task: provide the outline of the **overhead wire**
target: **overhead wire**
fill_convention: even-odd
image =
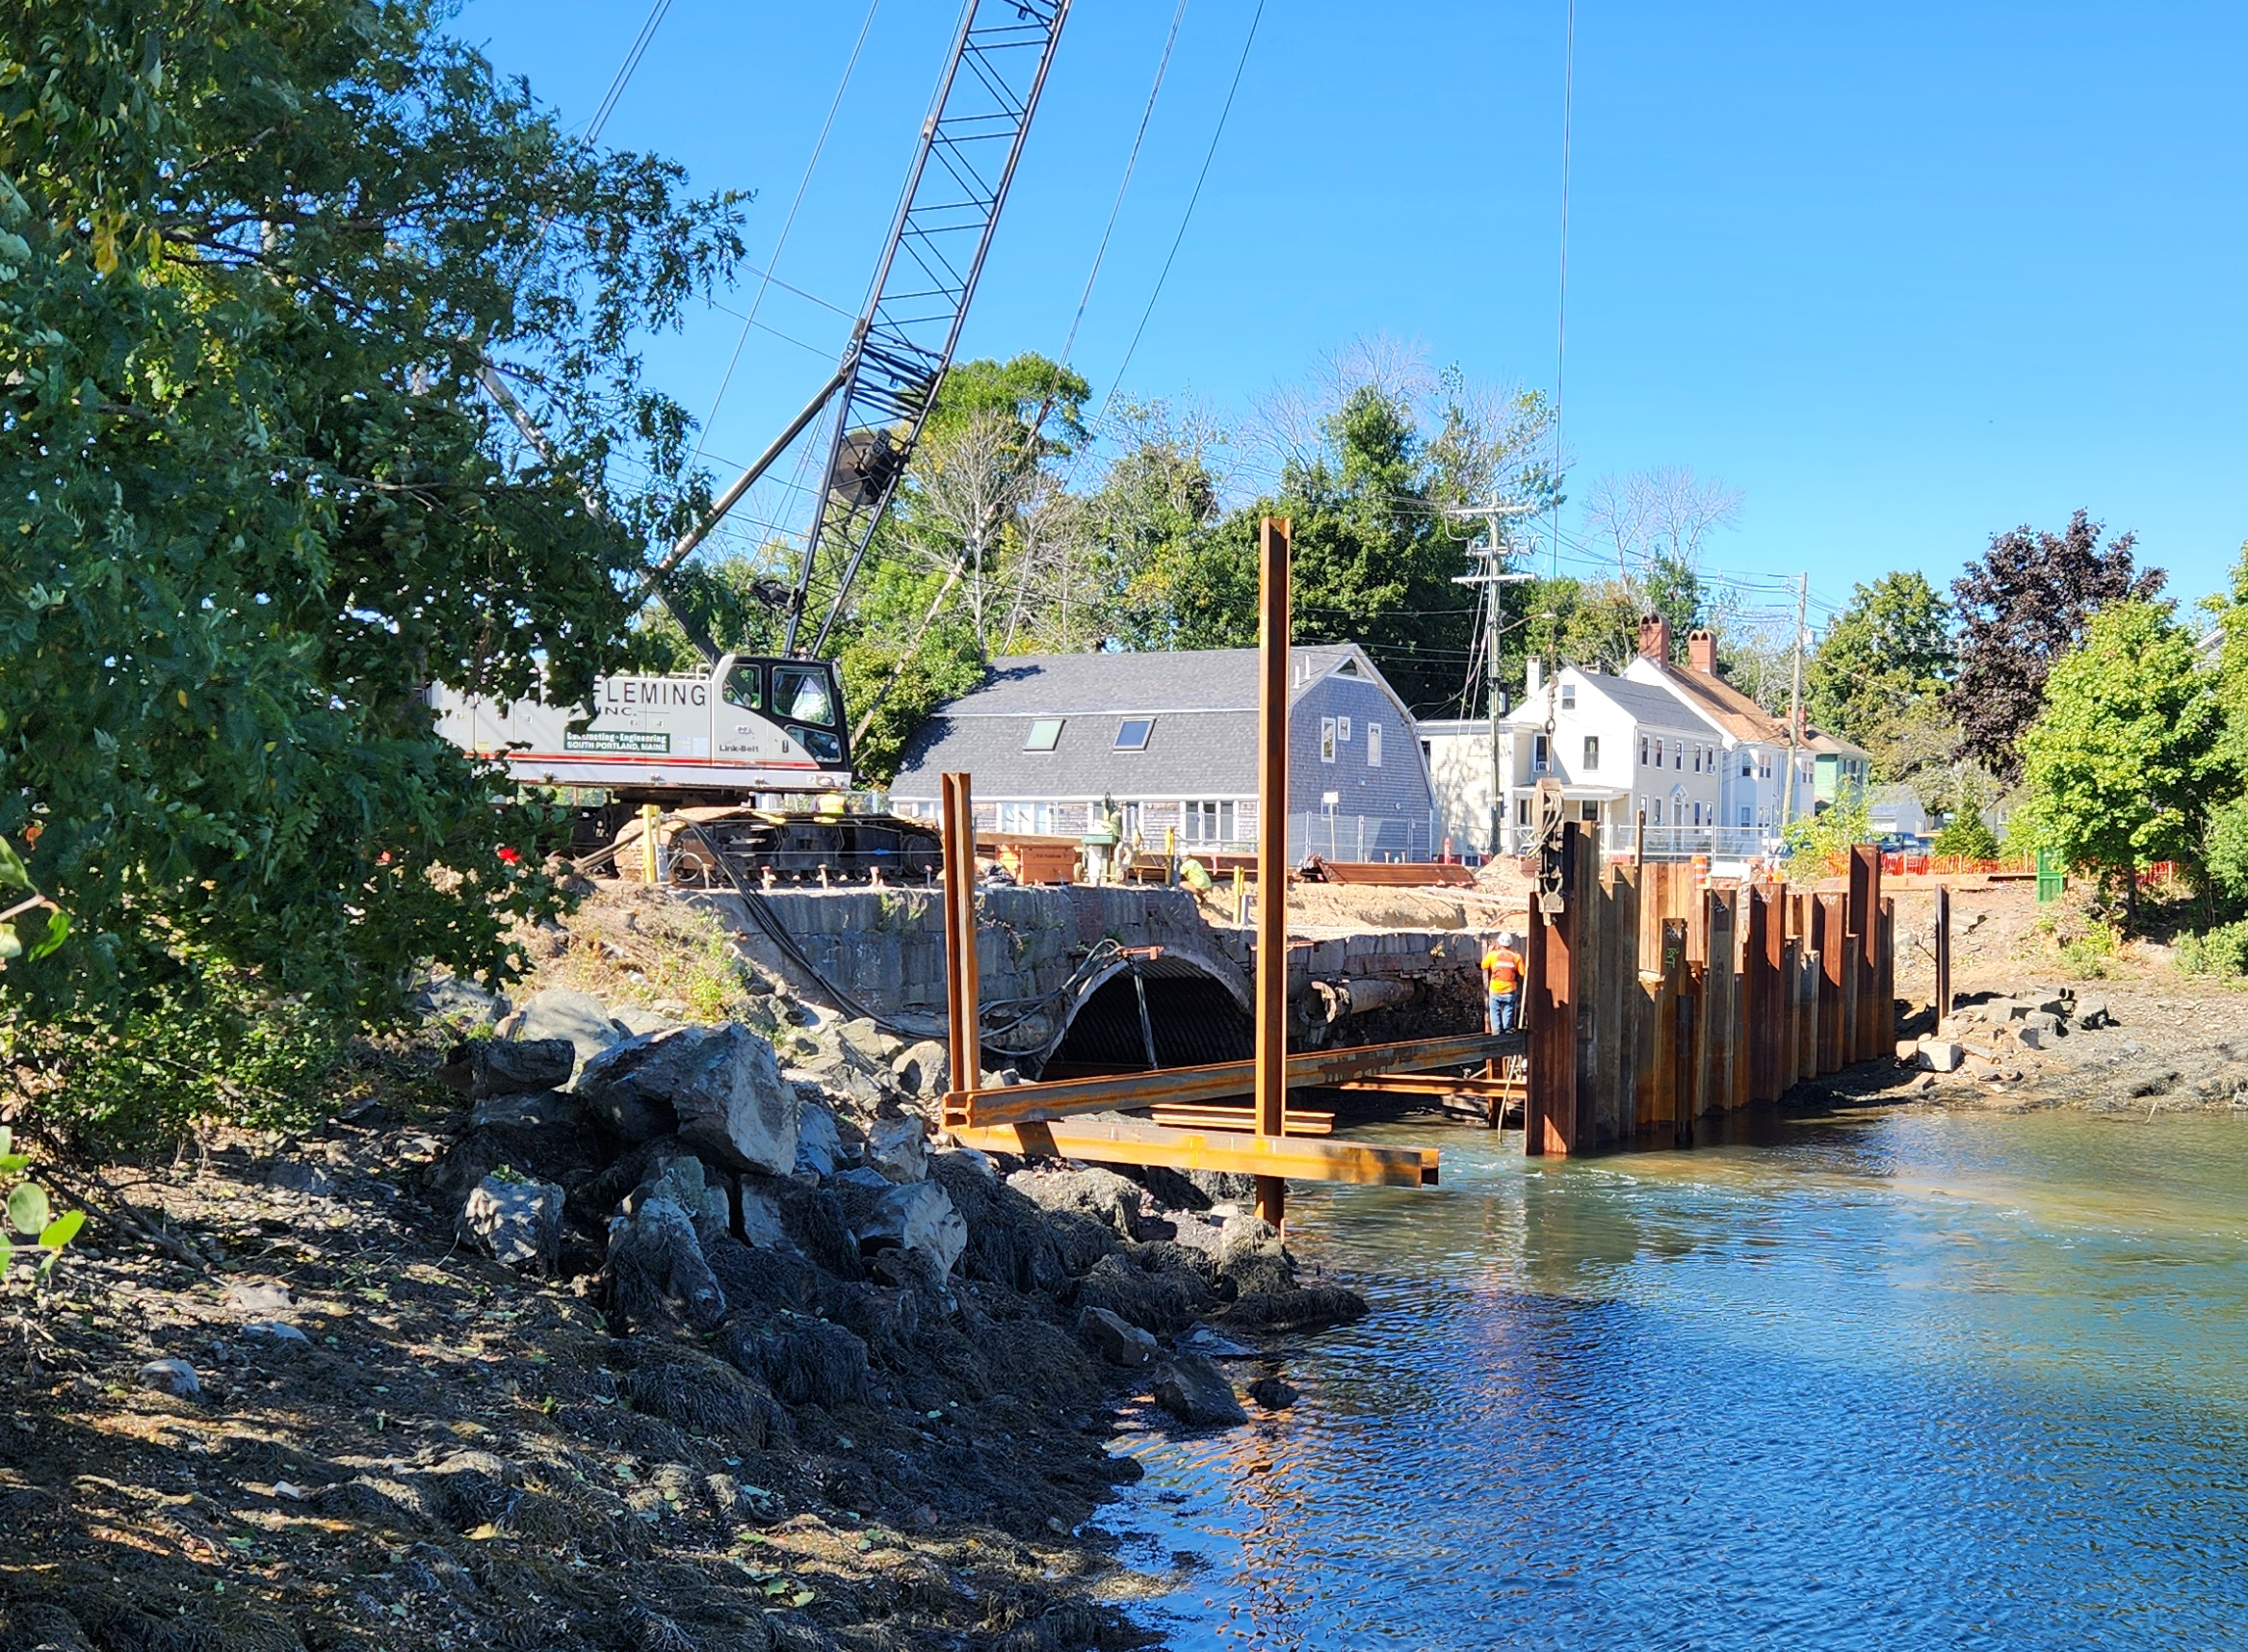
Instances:
[[[1230,116],[1265,8],[1265,0],[1258,0],[1216,125],[1214,130],[1178,229],[1132,339],[1111,379],[1110,391],[1103,404],[1102,417],[1113,402],[1165,284],[1187,232]]]
[[[1189,0],[1179,0],[1165,40],[1107,223],[1097,247],[1071,325],[1059,358],[1066,368],[1137,165]]]
[[[1572,153],[1575,12],[1577,0],[1568,0],[1564,59],[1564,100],[1562,129],[1556,328],[1556,357],[1554,433],[1554,474],[1556,479],[1561,475],[1563,450],[1564,384],[1570,177]],[[1551,511],[1557,572],[1559,497],[1556,490]]]
[[[774,280],[771,272],[778,264],[853,75],[881,0],[870,0],[862,24],[778,235],[724,370],[698,436],[693,463],[699,459],[704,450],[704,440],[721,404],[765,297]]]
[[[648,14],[587,127],[584,140],[589,144],[597,142],[602,130],[611,117],[671,5],[673,0],[654,0]]]

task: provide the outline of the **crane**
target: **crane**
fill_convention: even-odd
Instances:
[[[875,535],[917,447],[955,351],[1072,0],[966,0],[873,277],[837,367],[793,420],[640,579],[633,607],[662,595],[667,580],[782,456],[826,415],[824,480],[792,583],[772,582],[771,598],[785,614],[782,654],[766,658],[719,653],[704,634],[693,637],[706,668],[699,673],[599,679],[591,707],[558,708],[524,700],[505,708],[433,690],[441,728],[460,745],[506,762],[518,784],[597,789],[604,800],[580,812],[580,838],[607,842],[640,806],[716,805],[695,838],[745,869],[799,878],[917,872],[936,858],[935,835],[904,821],[846,815],[832,804],[852,782],[841,678],[824,653]],[[805,618],[816,606],[824,607],[807,646],[797,647]]]

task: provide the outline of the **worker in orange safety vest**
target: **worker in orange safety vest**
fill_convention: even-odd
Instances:
[[[1518,950],[1519,938],[1512,931],[1502,931],[1492,939],[1480,961],[1486,978],[1488,1032],[1495,1033],[1511,1032],[1516,1025],[1518,996],[1524,970],[1524,959]]]

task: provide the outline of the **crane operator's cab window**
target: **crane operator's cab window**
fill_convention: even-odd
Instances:
[[[773,714],[786,721],[786,733],[821,764],[840,764],[843,760],[842,741],[833,729],[840,720],[828,674],[824,668],[776,665],[771,668]]]
[[[721,691],[725,703],[736,708],[753,711],[762,709],[762,670],[753,663],[737,663],[731,667]]]
[[[826,674],[821,669],[798,667],[775,667],[773,670],[774,707],[776,714],[787,720],[818,724],[832,724],[835,721]]]

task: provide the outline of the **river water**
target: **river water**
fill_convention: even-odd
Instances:
[[[1594,1648],[2248,1647],[2248,1120],[1887,1113],[1763,1122],[1738,1144],[1540,1163],[1520,1157],[1519,1141],[1429,1122],[1359,1134],[1442,1144],[1445,1187],[1435,1192],[1292,1186],[1291,1246],[1360,1284],[1376,1308],[1362,1324],[1311,1338],[1280,1364],[1305,1397],[1285,1418],[1197,1440],[1127,1433],[1148,1474],[1105,1523],[1127,1532],[1125,1558],[1185,1581],[1142,1611],[1177,1648]]]

